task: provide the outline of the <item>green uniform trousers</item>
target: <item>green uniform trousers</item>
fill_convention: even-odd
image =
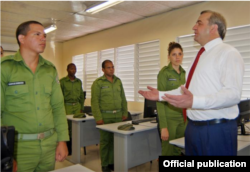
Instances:
[[[101,130],[99,130],[100,132],[100,147],[101,165],[103,166],[107,166],[110,164],[114,164],[114,138],[113,133]],[[115,114],[109,113],[102,113],[102,115],[104,123],[105,124],[120,122],[122,122],[122,112],[120,112]]]
[[[80,103],[79,103],[75,105],[70,105],[66,103],[65,102],[65,106],[66,114],[69,115],[76,114],[81,112],[81,107]],[[70,139],[72,136],[72,121],[68,120],[68,125]]]
[[[31,141],[27,140],[15,142],[15,150],[14,154],[16,161],[17,159],[17,164],[18,172],[46,172],[54,170],[55,166],[55,153],[57,145],[57,134],[55,131],[55,133],[48,137],[40,140],[33,140]]]
[[[168,128],[169,134],[169,139],[167,141],[163,141],[162,139],[162,156],[179,156],[181,153],[181,148],[180,148],[169,143],[170,140],[173,140],[179,138],[184,137],[185,129],[186,129],[187,121],[184,124],[183,117],[181,116],[177,118],[168,118],[167,121]]]

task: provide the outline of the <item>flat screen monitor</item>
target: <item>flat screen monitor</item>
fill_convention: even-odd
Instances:
[[[84,99],[86,99],[86,91],[83,91],[84,95]]]
[[[239,115],[237,119],[238,126],[240,126],[241,130],[241,134],[244,135],[249,135],[249,133],[246,133],[245,128],[245,123],[249,122],[250,118],[250,99],[246,99],[248,100],[243,100],[238,104],[239,110]]]
[[[157,115],[157,110],[156,101],[152,101],[147,99],[145,99],[144,104],[144,118],[152,117],[156,117]]]

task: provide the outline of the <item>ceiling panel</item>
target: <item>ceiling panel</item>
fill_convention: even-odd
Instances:
[[[47,9],[33,6],[21,2],[11,1],[3,1],[1,4],[1,11],[9,12],[14,14],[27,15],[27,14],[31,16],[32,17],[37,17],[45,19],[50,19],[52,18],[57,20],[61,20],[66,18],[72,15],[72,13],[61,11]]]
[[[62,11],[66,12],[75,13],[81,11],[86,10],[87,6],[81,1],[64,1],[63,3],[60,1],[49,1],[45,3],[44,1],[23,1],[25,2],[21,2],[30,6],[37,7],[44,9],[46,9],[58,11]],[[96,2],[91,2],[91,4],[95,3]]]
[[[15,35],[15,30],[13,29],[9,30],[11,29],[3,28],[5,29],[1,29],[1,34],[7,36],[14,37]]]
[[[175,9],[191,5],[196,4],[197,4],[197,1],[155,1],[155,2],[165,6],[167,6],[171,8]]]
[[[110,8],[112,8],[117,9],[123,11],[124,11],[135,14],[140,15],[145,17],[161,13],[165,11],[168,11],[172,9],[172,8],[165,6],[161,4],[157,3],[153,1],[126,1],[124,2]]]
[[[32,16],[27,13],[28,14],[20,14],[8,12],[1,11],[1,22],[6,21],[11,22],[18,23],[18,25],[22,23],[23,22],[30,20],[36,20],[44,24],[45,23],[47,23],[51,20],[49,19],[44,19],[37,17]]]
[[[93,27],[105,29],[106,28],[115,26],[121,24],[120,22],[111,21],[103,19],[101,19],[93,17],[77,14],[75,14],[70,17],[64,20],[65,22],[74,23],[85,25],[91,26]]]
[[[1,32],[3,32],[3,30],[7,30],[13,34],[13,31],[14,33],[17,27],[18,27],[19,23],[15,22],[6,21],[2,21],[1,24]]]
[[[131,22],[165,12],[202,2],[203,1],[125,1],[121,3],[95,14],[89,14],[85,12],[86,9],[97,4],[103,3],[103,1],[1,1],[1,37],[3,38],[1,44],[8,43],[8,45],[11,43],[16,44],[15,35],[15,31],[19,24],[29,20],[35,20],[41,22],[46,27],[52,24],[52,17],[56,22],[57,30],[47,34],[47,41],[53,41],[62,42],[92,33],[117,26],[122,24]]]
[[[86,33],[93,32],[99,30],[99,28],[94,27],[86,25],[82,25],[70,23],[64,22],[59,22],[55,25],[57,25],[58,30],[72,30],[80,32],[85,31]]]

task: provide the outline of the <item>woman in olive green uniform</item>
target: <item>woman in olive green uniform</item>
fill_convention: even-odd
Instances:
[[[162,144],[162,156],[176,156],[181,155],[181,149],[173,145],[169,144],[169,141],[178,138],[183,137],[186,126],[186,123],[183,118],[182,109],[177,108],[171,105],[166,102],[157,102],[157,108],[160,128]],[[170,63],[162,68],[158,75],[158,80],[157,85],[159,91],[167,91],[172,90],[177,88],[181,85],[185,85],[185,70],[179,65],[182,63],[183,55],[183,50],[180,44],[174,42],[170,42],[168,50],[168,56]]]

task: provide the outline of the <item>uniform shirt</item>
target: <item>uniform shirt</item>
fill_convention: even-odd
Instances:
[[[204,46],[205,50],[200,57],[200,58],[193,75],[190,84],[189,89],[193,95],[193,103],[192,108],[187,109],[187,116],[192,120],[204,120],[219,119],[223,118],[228,119],[233,119],[237,117],[239,113],[238,107],[237,105],[241,98],[242,87],[244,71],[244,65],[243,60],[239,52],[233,47],[222,42],[221,38],[217,38],[209,42]]]
[[[172,90],[177,88],[181,85],[185,84],[185,71],[180,65],[180,73],[179,75],[173,67],[172,68],[172,63],[169,63],[169,65],[162,68],[158,75],[157,84],[158,85],[157,88],[159,91],[167,91]],[[178,108],[175,107],[166,102],[157,102],[157,110],[159,119],[160,127],[163,128],[167,128],[167,118],[175,118],[182,117],[182,109]]]
[[[82,83],[80,79],[76,78],[75,79],[74,81],[71,81],[69,77],[67,76],[63,78],[60,81],[61,88],[64,96],[64,102],[67,103],[74,103],[79,102],[81,106],[81,109],[84,110],[84,95],[82,87]]]
[[[102,116],[101,112],[104,111],[122,110],[122,116],[127,117],[128,113],[127,108],[127,103],[122,83],[120,79],[114,75],[113,79],[113,83],[112,83],[103,75],[104,76],[100,77],[93,82],[91,89],[91,105],[92,111],[96,121],[102,120]]]
[[[58,141],[67,141],[69,138],[68,133],[68,129],[65,110],[63,101],[63,97],[55,66],[50,62],[39,56],[39,61],[35,73],[32,72],[23,59],[19,51],[14,55],[7,56],[1,59],[1,121],[2,125],[14,126],[17,132],[24,134],[40,133],[54,128],[58,135]]]

